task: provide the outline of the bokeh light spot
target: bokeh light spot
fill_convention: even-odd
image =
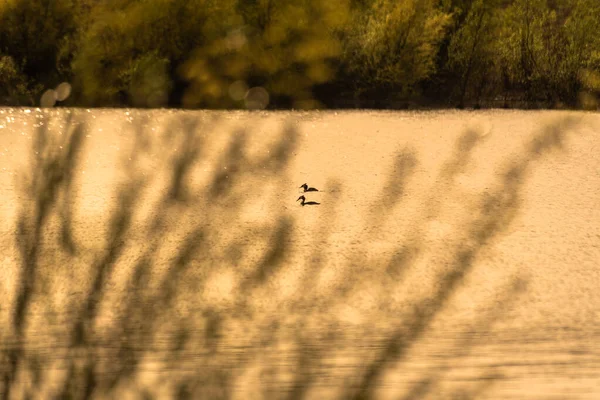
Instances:
[[[245,98],[245,104],[247,109],[261,110],[266,108],[269,103],[269,94],[265,88],[261,87],[253,87],[247,91]]]
[[[63,82],[57,86],[55,90],[56,94],[56,100],[61,101],[63,101],[67,99],[71,93],[71,86],[68,82]]]
[[[52,107],[56,104],[57,98],[58,96],[56,91],[52,89],[49,89],[45,91],[41,97],[40,102],[40,106],[44,108],[48,107]]]
[[[237,80],[230,85],[228,91],[231,98],[235,101],[243,101],[248,91],[248,87],[246,83],[245,82],[241,80]]]

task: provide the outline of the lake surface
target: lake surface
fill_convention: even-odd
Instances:
[[[103,398],[201,398],[550,399],[596,399],[600,397],[600,136],[600,116],[596,113],[509,110],[410,112],[221,112],[161,110],[113,110],[0,108],[0,391],[12,398],[65,396]],[[300,195],[320,204],[300,206]],[[301,193],[303,182],[321,191]]]

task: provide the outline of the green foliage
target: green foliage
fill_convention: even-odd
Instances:
[[[14,104],[21,104],[29,102],[32,102],[31,94],[28,88],[27,78],[20,70],[12,57],[0,53],[0,99]]]
[[[287,99],[293,107],[310,108],[317,105],[312,95],[313,86],[327,81],[334,76],[332,61],[339,56],[341,48],[339,42],[333,33],[342,28],[346,20],[347,10],[345,1],[339,1],[334,4],[317,0],[271,0],[241,1],[237,2],[238,19],[232,18],[227,31],[206,46],[197,49],[183,70],[184,76],[192,82],[192,89],[186,98],[186,105],[226,107],[241,105],[242,98],[230,96],[229,89],[232,84],[264,87],[271,96]]]
[[[500,75],[500,66],[497,59],[498,49],[498,37],[501,19],[497,17],[501,14],[497,1],[471,0],[469,9],[459,9],[456,13],[457,28],[450,41],[447,68],[455,73],[460,79],[459,93],[461,106],[463,106],[466,97],[470,89],[474,97],[480,97],[486,83],[497,81]]]
[[[171,84],[168,76],[169,60],[165,58],[161,58],[155,51],[142,56],[136,60],[129,71],[131,74],[126,80],[130,82],[129,91],[133,105],[139,107],[157,107],[167,104],[167,99]]]
[[[439,46],[451,21],[451,15],[438,8],[438,1],[430,0],[409,0],[400,2],[389,0],[375,0],[354,15],[346,43],[345,60],[351,72],[362,79],[367,84],[389,84],[398,85],[406,90],[410,90],[419,82],[429,77],[436,69],[435,61]]]
[[[506,9],[503,20],[504,24],[502,33],[503,45],[501,49],[501,56],[506,68],[508,76],[513,86],[521,87],[530,99],[541,92],[547,90],[543,81],[545,64],[553,61],[548,59],[550,55],[545,48],[545,27],[552,25],[552,19],[556,16],[547,8],[545,0],[515,0],[513,4]],[[556,29],[548,33],[555,36],[559,34]]]
[[[579,105],[585,108],[599,108],[598,95],[600,95],[600,33],[600,3],[592,0],[581,0],[576,2],[573,12],[565,23],[565,34],[567,41],[568,57],[566,63],[571,73],[567,76],[572,80],[576,80],[581,88],[578,98]]]
[[[0,51],[11,57],[19,68],[29,79],[23,79],[27,81],[28,89],[38,95],[44,85],[53,86],[65,78],[66,72],[65,68],[70,63],[66,57],[67,65],[61,62],[66,59],[59,55],[64,45],[72,38],[77,28],[76,18],[79,4],[78,0],[10,0],[2,2],[0,6]]]
[[[358,98],[364,94],[386,102],[395,98],[444,100],[449,104],[475,104],[500,97],[560,106],[596,107],[594,100],[600,92],[600,2],[594,0],[345,0],[334,2],[315,0],[5,0],[0,3],[0,80],[3,103],[35,104],[43,91],[67,80],[73,85],[72,105],[128,105],[144,107],[179,105],[190,107],[232,108],[257,106],[313,108],[343,96]]]
[[[597,33],[600,29],[600,5],[596,2],[585,0],[568,0],[554,4],[545,0],[516,0],[507,9],[503,20],[504,25],[501,57],[507,68],[508,75],[513,85],[523,88],[529,98],[542,98],[553,104],[575,104],[581,87],[580,74],[587,69],[598,70],[597,56],[600,45]]]
[[[205,44],[215,26],[210,20],[221,20],[227,6],[225,2],[194,0],[179,1],[159,0],[141,0],[143,1],[115,2],[115,8],[109,3],[100,3],[92,11],[96,16],[82,37],[80,46],[73,63],[73,68],[84,101],[91,104],[102,105],[129,102],[136,105],[165,105],[174,69],[195,47]],[[153,100],[142,98],[149,89],[153,94]],[[151,88],[141,89],[139,84],[148,84]]]

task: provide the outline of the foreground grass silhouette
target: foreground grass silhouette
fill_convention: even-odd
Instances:
[[[50,130],[50,114],[44,114],[32,140],[29,169],[19,176],[22,189],[14,236],[18,259],[12,297],[5,302],[10,328],[3,331],[0,364],[2,398],[104,398],[130,393],[137,397],[202,398],[333,398],[366,399],[381,397],[380,389],[431,329],[474,268],[478,255],[504,234],[519,212],[523,185],[540,157],[561,145],[564,139],[579,123],[575,116],[562,117],[541,129],[523,150],[504,166],[493,188],[481,194],[470,217],[449,241],[448,264],[432,277],[433,286],[424,294],[415,294],[400,308],[390,299],[412,285],[410,273],[418,259],[430,251],[423,225],[438,218],[444,201],[432,195],[420,211],[421,216],[408,237],[394,241],[391,256],[366,257],[363,251],[376,239],[372,229],[394,218],[392,211],[406,200],[408,181],[421,162],[410,147],[399,149],[381,192],[364,222],[357,247],[337,249],[333,229],[346,188],[338,182],[328,182],[329,195],[317,210],[318,224],[310,233],[301,231],[306,212],[274,206],[270,219],[260,222],[247,217],[258,196],[288,192],[298,184],[290,181],[290,162],[301,141],[294,121],[288,121],[266,151],[253,151],[249,131],[237,130],[225,139],[219,152],[211,148],[211,141],[220,135],[221,119],[185,113],[173,115],[165,132],[156,132],[143,112],[131,119],[132,146],[121,150],[110,213],[95,221],[92,216],[76,217],[81,188],[80,170],[90,122],[84,111],[58,115],[65,120],[61,133]],[[441,362],[416,378],[395,398],[414,399],[443,394],[447,398],[479,398],[503,376],[493,366],[480,368],[477,381],[448,389],[439,385],[455,361],[468,355],[527,287],[527,280],[516,276],[498,286],[496,300],[470,321],[452,345],[452,360]],[[439,174],[431,193],[451,192],[457,176],[471,163],[471,154],[485,138],[477,130],[466,130]],[[351,302],[368,287],[378,292],[371,307],[393,317],[383,321],[367,319],[354,333],[327,314]],[[346,255],[335,267],[340,276],[325,287],[315,279],[333,269],[332,258],[342,252]],[[74,225],[77,218],[89,221],[87,237]],[[226,295],[212,294],[218,284],[226,285]],[[311,244],[309,252],[298,247],[302,239]],[[270,305],[269,297],[287,300]]]

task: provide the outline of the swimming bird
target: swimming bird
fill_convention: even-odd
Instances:
[[[319,190],[313,187],[308,187],[307,183],[302,184],[299,188],[303,188],[303,191],[306,192],[314,192],[319,191]]]
[[[312,201],[306,202],[305,196],[300,196],[297,200],[297,201],[301,200],[301,206],[310,205],[320,205],[320,203]]]

